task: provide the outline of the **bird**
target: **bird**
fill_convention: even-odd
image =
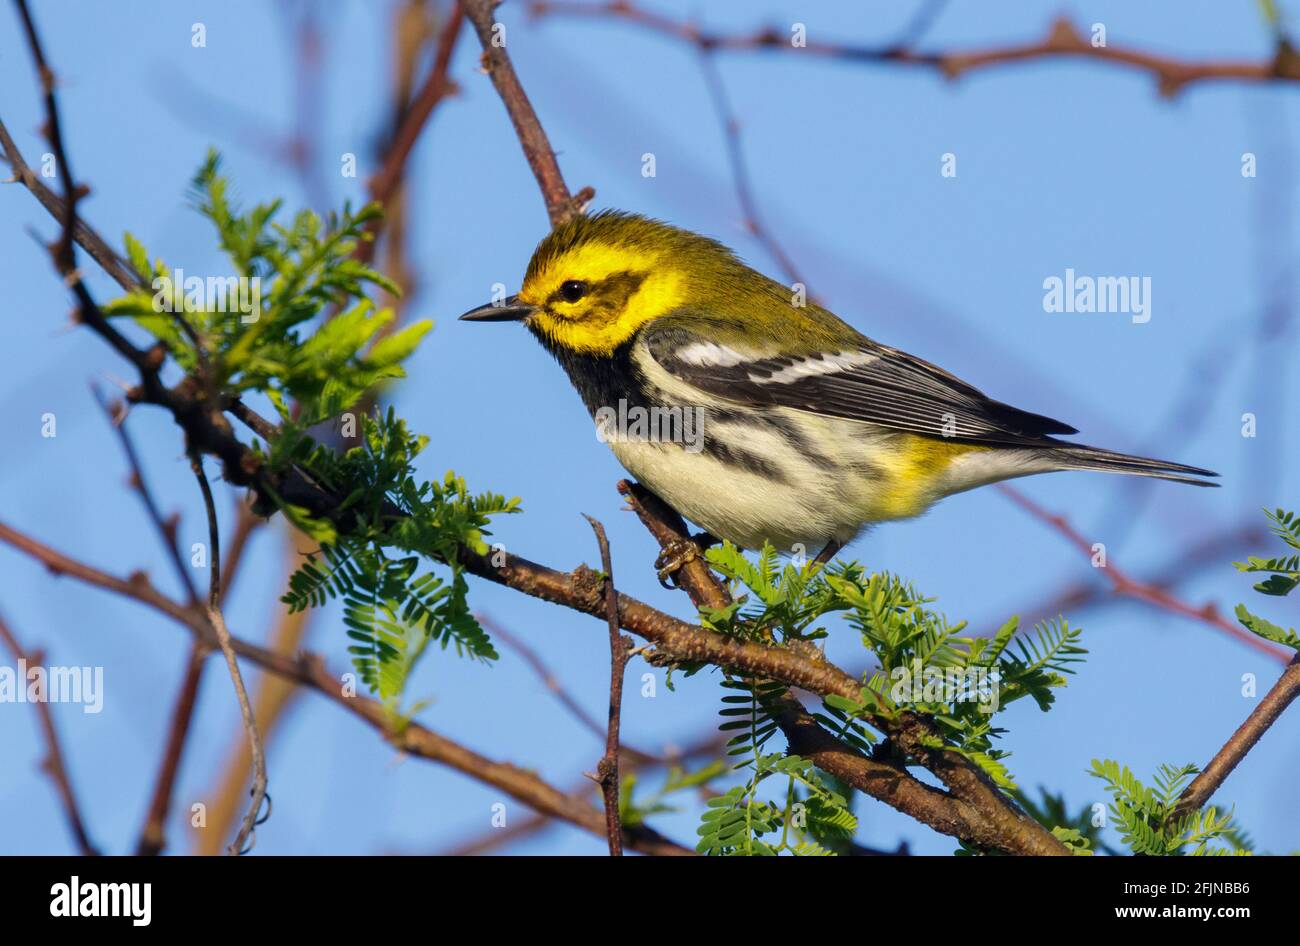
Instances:
[[[1210,487],[1213,471],[1058,439],[1079,432],[1071,425],[995,400],[941,367],[867,337],[799,291],[762,275],[714,239],[638,214],[606,209],[564,221],[540,241],[527,266],[519,292],[465,312],[461,321],[521,321],[564,369],[618,460],[637,480],[705,532],[660,556],[661,581],[713,541],[725,540],[744,550],[771,546],[826,562],[869,526],[918,516],[946,496],[1004,480],[1047,472],[1085,470],[1151,477]]]

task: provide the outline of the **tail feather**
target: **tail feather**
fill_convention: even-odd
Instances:
[[[1206,481],[1197,477],[1215,477],[1219,475],[1210,470],[1173,462],[1125,454],[1085,445],[1072,445],[1054,450],[1055,458],[1060,464],[1060,469],[1075,470],[1090,470],[1144,476],[1205,487],[1219,487],[1219,483]]]

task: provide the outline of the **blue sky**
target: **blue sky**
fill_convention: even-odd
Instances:
[[[951,83],[926,70],[845,64],[792,53],[729,52],[716,60],[741,127],[759,211],[825,304],[868,335],[941,364],[1000,399],[1077,425],[1081,440],[1218,469],[1224,489],[1199,490],[1077,473],[1023,481],[1028,496],[1069,518],[1126,570],[1142,575],[1264,506],[1297,505],[1295,329],[1260,338],[1261,312],[1287,312],[1294,287],[1295,89],[1222,83],[1193,86],[1173,101],[1160,98],[1149,75],[1083,61],[1048,61],[986,70]],[[412,425],[432,438],[421,467],[432,478],[452,467],[476,487],[523,497],[525,513],[503,522],[497,536],[511,550],[565,569],[597,557],[583,511],[607,523],[620,588],[685,617],[686,598],[659,589],[649,566],[656,549],[613,490],[623,471],[600,443],[567,380],[522,328],[457,324],[453,316],[488,299],[494,282],[514,288],[547,223],[540,197],[467,31],[453,61],[461,93],[440,107],[412,156],[411,259],[420,280],[407,314],[438,322],[393,399]],[[73,170],[94,189],[81,211],[114,242],[128,229],[171,263],[199,273],[219,266],[210,233],[184,202],[188,182],[209,144],[222,150],[239,195],[307,202],[301,178],[274,155],[274,135],[296,122],[289,5],[138,2],[127,12],[92,3],[48,0],[37,11],[56,70]],[[644,212],[722,239],[758,268],[780,277],[774,262],[745,231],[695,49],[616,21],[530,19],[514,1],[501,8],[510,50],[572,187],[595,186],[596,205]],[[23,189],[0,187],[0,276],[9,310],[0,323],[0,519],[116,574],[144,568],[169,592],[176,588],[87,383],[128,374],[97,338],[68,328],[69,300],[29,230],[49,239],[55,227]],[[1279,666],[1199,624],[1123,601],[1073,614],[1091,655],[1049,715],[1020,704],[1003,716],[1012,768],[1024,785],[1059,789],[1076,806],[1104,799],[1085,771],[1093,757],[1117,758],[1144,776],[1162,762],[1205,762],[1250,711],[1241,676],[1271,685]],[[94,840],[111,851],[129,848],[141,823],[188,642],[185,633],[137,606],[51,575],[8,548],[0,548],[0,609],[21,639],[59,663],[105,667],[105,711],[54,707]],[[528,813],[495,791],[426,762],[399,759],[367,728],[307,694],[269,746],[274,817],[258,834],[262,853],[437,851],[488,832],[492,804],[505,800],[512,820]],[[948,613],[987,631],[1066,584],[1101,580],[1073,548],[991,489],[953,497],[916,522],[885,525],[856,541],[849,554],[912,579]],[[594,766],[602,746],[551,698],[514,653],[489,668],[430,653],[410,691],[434,700],[420,719],[437,731],[569,787]],[[1060,12],[1079,24],[1105,23],[1109,41],[1189,57],[1265,59],[1271,43],[1254,3],[951,3],[926,35],[924,48],[955,49],[1037,40]],[[334,201],[359,200],[386,111],[391,5],[350,1],[318,5],[325,47],[317,173]],[[604,707],[608,652],[601,623],[476,581],[473,604],[530,642],[593,715]],[[36,767],[43,752],[31,707],[0,703],[0,853],[72,850],[54,795]],[[873,44],[897,35],[914,4],[773,2],[709,6],[661,2],[652,7],[730,32],[802,21],[814,38]],[[1248,831],[1275,852],[1300,847],[1294,800],[1300,718],[1292,713],[1273,728],[1221,792]],[[703,674],[645,700],[630,686],[623,732],[630,743],[652,748],[690,741],[716,722],[717,675]],[[129,421],[161,503],[183,512],[182,541],[202,541],[204,521],[176,427],[156,412],[138,410]],[[175,798],[182,809],[211,792],[238,720],[228,680],[213,662]],[[1043,311],[1043,280],[1075,272],[1152,278],[1152,319]],[[0,9],[0,113],[30,159],[44,151],[32,67],[8,5]],[[262,639],[283,585],[279,532],[262,530],[227,615],[237,635]],[[1192,603],[1246,601],[1279,624],[1297,623],[1296,602],[1258,598],[1229,564],[1240,548],[1177,580],[1178,593]],[[945,854],[952,842],[867,799],[859,807],[864,842]],[[558,826],[508,851],[598,854],[604,842]],[[343,669],[345,640],[335,611],[318,621],[310,645]],[[827,652],[846,666],[862,658],[852,631],[837,627]],[[663,817],[660,828],[689,843],[696,813]],[[360,156],[359,178],[339,176],[342,153]],[[58,416],[58,437],[39,436],[44,412]],[[207,48],[190,46],[193,22],[207,25]],[[1242,153],[1257,154],[1258,177],[1241,176]],[[957,177],[939,175],[942,154],[957,155]],[[1257,437],[1240,435],[1245,412],[1257,416]],[[641,176],[644,153],[656,154],[656,177]],[[174,818],[174,850],[189,844]]]

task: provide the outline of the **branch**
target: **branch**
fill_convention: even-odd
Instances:
[[[789,751],[811,761],[816,767],[941,833],[962,839],[986,849],[1006,849],[1007,840],[981,812],[966,801],[919,781],[900,763],[869,758],[836,738],[819,725],[794,697],[787,695],[777,719],[789,743]],[[1044,842],[1043,849],[1031,853],[1064,853],[1047,847]]]
[[[497,0],[464,0],[465,13],[475,30],[483,49],[483,65],[506,108],[528,163],[538,183],[553,227],[557,227],[580,214],[594,196],[594,189],[587,187],[571,196],[549,141],[515,71],[505,47],[504,32],[498,32],[493,13]]]
[[[1300,695],[1300,654],[1296,654],[1271,689],[1205,768],[1185,789],[1171,818],[1175,820],[1204,806],[1220,786],[1288,706]]]
[[[1198,571],[1210,566],[1221,566],[1224,560],[1242,550],[1255,548],[1271,534],[1264,527],[1251,524],[1231,527],[1211,534],[1187,546],[1182,546],[1160,566],[1152,570],[1142,583],[1169,592]],[[1023,618],[1077,613],[1096,606],[1119,600],[1112,594],[1109,586],[1085,579],[1064,584],[1059,591],[1020,611]],[[972,623],[997,625],[1000,619]]]
[[[191,728],[203,670],[210,649],[196,639],[187,655],[184,675],[174,702],[165,747],[145,821],[140,834],[135,852],[137,856],[152,856],[160,854],[166,845],[166,821],[172,800],[175,783]]]
[[[704,31],[691,22],[677,20],[645,9],[628,0],[611,0],[605,3],[554,2],[533,0],[529,9],[533,16],[561,15],[621,19],[648,30],[698,46],[701,50],[784,51],[865,64],[892,64],[929,68],[952,80],[974,70],[1042,59],[1078,58],[1145,71],[1157,80],[1160,94],[1172,98],[1191,82],[1232,80],[1256,82],[1300,80],[1300,58],[1285,40],[1279,40],[1274,57],[1267,60],[1186,60],[1121,46],[1096,46],[1064,16],[1053,21],[1046,36],[1041,41],[964,51],[918,52],[905,45],[867,46],[808,40],[805,46],[793,46],[790,31],[770,27],[744,34],[727,34]]]
[[[620,726],[622,693],[625,668],[631,641],[621,635],[609,544],[603,525],[598,520],[585,515],[597,538],[604,575],[605,597],[611,654],[611,670],[605,754],[597,765],[597,780],[603,795],[610,856],[622,856],[620,813],[619,761],[620,753]]]
[[[47,755],[41,766],[53,782],[78,849],[82,855],[96,856],[101,853],[90,840],[81,813],[66,765],[52,712],[47,700],[34,701],[47,749]],[[28,653],[24,651],[4,619],[0,616],[0,640],[13,654],[16,660],[39,666],[44,662],[44,654],[40,651]]]
[[[64,200],[48,188],[26,162],[4,124],[0,121],[0,146],[3,150],[3,157],[13,172],[14,180],[27,188],[55,220],[66,220],[66,205]],[[135,289],[139,282],[138,277],[106,242],[92,229],[81,220],[75,220],[73,229],[74,241],[80,246],[125,290]]]
[[[168,733],[153,792],[136,848],[137,856],[153,856],[161,853],[166,844],[165,828],[175,783],[191,728],[203,669],[209,649],[196,641],[187,656],[184,674],[174,702]],[[120,402],[109,403],[98,388],[92,385],[92,392],[106,414],[121,444],[130,468],[130,485],[139,496],[160,538],[182,588],[191,606],[199,606],[199,596],[177,542],[177,517],[164,517],[148,485],[134,444],[126,428],[126,410]]]
[[[701,67],[718,120],[722,128],[735,191],[744,217],[743,224],[754,239],[765,248],[791,284],[807,285],[791,258],[763,224],[760,219],[740,138],[740,123],[732,111],[724,84],[713,59],[702,51],[700,59]]]
[[[409,157],[430,116],[438,104],[457,90],[457,86],[449,77],[450,62],[464,21],[462,0],[457,0],[442,28],[432,67],[421,88],[404,112],[385,155],[380,169],[370,180],[368,186],[371,199],[386,206],[401,184]]]
[[[150,520],[158,533],[181,587],[185,591],[190,602],[197,604],[199,597],[189,569],[183,560],[177,540],[177,521],[175,517],[169,518],[163,516],[144,477],[143,469],[133,442],[125,427],[127,411],[120,402],[109,402],[96,385],[92,385],[92,393],[104,411],[121,444],[130,469],[129,485],[138,494]]]
[[[252,850],[250,838],[256,825],[265,819],[261,816],[262,803],[266,796],[267,780],[265,757],[257,725],[238,664],[230,633],[226,625],[221,608],[220,557],[219,530],[213,494],[202,465],[202,457],[197,453],[191,453],[191,465],[202,494],[208,520],[210,544],[209,555],[210,578],[206,614],[224,656],[235,691],[252,753],[254,774],[251,803],[240,829],[228,850],[228,854],[237,855]]]
[[[337,677],[329,672],[320,657],[306,652],[292,658],[234,637],[230,643],[235,653],[272,674],[322,693],[352,714],[366,721],[400,751],[449,766],[475,779],[498,788],[537,811],[574,824],[598,836],[606,836],[603,812],[550,786],[530,771],[488,759],[413,722],[399,733],[392,732],[390,712],[382,703],[362,696],[346,695]],[[217,646],[217,631],[206,608],[183,605],[160,593],[141,572],[124,580],[69,557],[0,522],[0,539],[42,564],[54,574],[67,575],[147,605],[187,628],[198,640],[209,647]],[[628,847],[648,854],[689,855],[694,853],[644,826],[624,827],[623,840]]]
[[[1222,617],[1214,603],[1208,603],[1198,608],[1179,599],[1162,587],[1135,579],[1107,560],[1106,566],[1099,569],[1110,583],[1114,594],[1140,601],[1161,610],[1196,620],[1232,637],[1281,663],[1286,663],[1290,657],[1287,652],[1232,624]],[[1054,529],[1088,557],[1094,555],[1093,544],[1074,528],[1064,516],[1053,514],[1027,497],[1023,492],[1005,484],[998,484],[996,488],[1033,517]]]

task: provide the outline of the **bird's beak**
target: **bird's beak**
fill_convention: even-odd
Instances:
[[[458,320],[487,322],[506,321],[519,321],[525,319],[535,311],[534,306],[521,302],[517,296],[510,296],[500,302],[490,303],[471,310],[460,316]]]

